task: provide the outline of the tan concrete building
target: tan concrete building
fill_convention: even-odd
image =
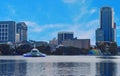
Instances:
[[[90,39],[77,39],[73,40],[66,40],[61,43],[66,47],[73,46],[71,47],[76,47],[82,49],[80,48],[89,49],[90,47]]]

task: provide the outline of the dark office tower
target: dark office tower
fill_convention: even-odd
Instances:
[[[16,42],[16,25],[15,21],[0,21],[0,43],[12,42],[12,43]]]
[[[21,22],[17,23],[17,32],[18,36],[17,34],[18,38],[17,36],[18,39],[17,40],[21,42],[23,41],[27,41],[27,26],[24,22]]]
[[[107,41],[114,42],[116,39],[115,40],[116,36],[115,33],[116,35],[115,31],[116,29],[114,23],[114,17],[113,13],[114,13],[112,8],[110,7],[102,7],[100,10],[100,29],[99,27],[96,31],[96,41]]]
[[[73,38],[73,32],[59,32],[58,35],[58,44],[62,44],[62,41],[67,40],[72,40]]]

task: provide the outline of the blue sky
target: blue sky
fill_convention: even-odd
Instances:
[[[11,20],[18,22],[22,22],[21,21],[25,22],[28,26],[28,40],[44,41],[48,41],[54,38],[55,36],[57,39],[57,34],[58,32],[67,31],[74,32],[74,37],[78,37],[80,39],[91,39],[91,44],[94,44],[95,42],[95,31],[98,27],[99,29],[99,11],[101,7],[105,6],[109,6],[113,8],[114,8],[114,22],[116,22],[117,26],[117,42],[119,46],[120,44],[120,4],[119,6],[120,0],[0,0],[0,7],[1,5],[0,12],[0,21]]]

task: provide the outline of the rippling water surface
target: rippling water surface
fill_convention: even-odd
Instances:
[[[98,56],[56,56],[38,57],[31,57],[13,56],[0,56],[0,76],[120,76],[120,57],[118,56],[111,57],[111,56],[104,57]]]

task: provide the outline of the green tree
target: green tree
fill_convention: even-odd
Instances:
[[[16,49],[16,54],[21,55],[25,53],[30,52],[31,48],[32,49],[30,45],[26,44],[25,44],[23,45],[22,45],[16,48],[15,51]]]
[[[64,47],[60,47],[55,49],[57,50],[51,53],[54,55],[64,55],[65,53],[63,52],[67,49]]]
[[[103,40],[102,42],[97,42],[96,44],[98,49],[100,49],[102,53],[105,53],[106,51],[106,44]]]
[[[80,55],[81,54],[81,50],[78,48],[70,46],[71,47],[67,47],[65,51],[67,55]]]
[[[100,42],[96,44],[99,49],[100,49],[102,53],[108,53],[106,54],[116,55],[118,53],[117,50],[117,43],[115,42]]]
[[[55,49],[57,50],[52,53],[54,55],[78,55],[82,54],[82,53],[81,49],[74,47],[71,46],[67,47],[61,47]]]
[[[50,46],[46,46],[42,45],[43,46],[38,46],[36,47],[39,51],[48,55],[52,55],[51,54]]]
[[[115,42],[111,42],[110,45],[109,50],[112,55],[117,55],[118,54],[117,47],[117,43]]]
[[[9,55],[13,52],[10,51],[10,46],[7,44],[0,44],[0,50],[2,55]]]
[[[91,49],[93,48],[87,49],[81,48],[83,49],[79,49],[81,50],[81,54],[83,55],[87,55],[90,49]]]

